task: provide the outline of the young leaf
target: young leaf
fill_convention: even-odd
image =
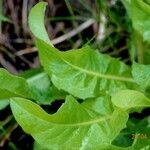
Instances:
[[[41,145],[45,148],[52,149],[68,149],[68,146],[75,149],[90,149],[96,146],[108,144],[110,145],[113,140],[125,126],[128,119],[128,115],[126,112],[119,109],[115,110],[111,115],[102,116],[100,115],[96,117],[88,113],[87,109],[76,101],[72,96],[68,96],[65,103],[55,114],[51,115],[48,114],[43,110],[36,104],[28,100],[20,98],[13,98],[10,103],[11,103],[11,108],[15,117],[17,121],[24,130],[26,132],[32,135],[35,140]]]
[[[30,88],[29,88],[28,84],[25,79],[24,79],[20,77],[14,76],[10,74],[4,69],[0,68],[0,99],[7,99],[9,98],[18,96],[27,98],[31,98]]]
[[[103,54],[98,53],[100,52],[95,51],[88,46],[86,46],[80,49],[76,50],[72,50],[65,52],[61,52],[42,41],[41,40],[37,40],[37,44],[39,51],[41,62],[43,65],[46,71],[51,77],[51,79],[53,83],[57,88],[62,89],[74,95],[75,96],[85,99],[85,98],[98,96],[105,93],[110,95],[115,92],[121,89],[132,88],[136,85],[131,77],[131,75],[130,68],[118,60]]]
[[[0,100],[0,110],[1,110],[8,106],[9,104],[9,100],[7,98],[6,100],[4,99],[2,100]]]
[[[134,79],[137,83],[138,84],[142,87],[145,87],[143,88],[147,89],[149,88],[150,90],[150,65],[144,65],[136,63],[133,63],[132,68],[132,75]]]
[[[43,13],[45,3],[40,3],[35,6],[30,14],[29,20],[31,29],[37,39],[37,46],[39,50],[40,58],[41,62],[44,67],[46,71],[51,77],[53,84],[58,88],[66,91],[78,97],[85,99],[85,98],[99,96],[100,94],[105,92],[111,94],[121,89],[125,89],[134,85],[134,81],[132,80],[130,71],[129,67],[117,60],[105,55],[100,54],[92,49],[88,45],[78,50],[73,50],[65,52],[60,52],[55,48],[45,42],[46,40],[36,33],[32,26],[33,24],[36,29],[35,21],[35,16],[39,18],[36,18],[36,24],[38,24],[38,28],[42,22],[38,23],[38,22],[42,20],[41,18],[44,18],[42,13]],[[41,29],[43,30],[44,26],[42,23]],[[47,35],[44,31],[42,35]],[[40,12],[42,15],[36,15]]]
[[[116,93],[112,96],[112,103],[116,106],[126,110],[134,109],[135,108],[139,108],[150,107],[150,99],[146,97],[143,93],[137,91],[131,90],[124,90],[120,91]]]
[[[104,96],[93,99],[85,99],[87,100],[83,102],[82,105],[83,106],[89,110],[93,111],[94,114],[103,115],[107,115],[111,114],[114,110],[113,111],[113,107],[112,105],[110,96],[106,95],[108,96]]]
[[[41,72],[39,73],[34,75],[28,78],[27,77],[27,81],[31,90],[32,94],[34,99],[37,100],[38,103],[43,104],[49,104],[53,101],[57,99],[63,99],[66,95],[66,93],[57,89],[57,88],[53,86],[47,74],[43,72]]]
[[[20,74],[21,77],[25,78],[28,84],[32,94],[32,99],[36,100],[38,104],[49,104],[53,101],[59,99],[64,99],[66,97],[66,93],[63,91],[59,90],[51,83],[50,79],[46,73],[41,69],[40,68],[38,69],[31,69]]]

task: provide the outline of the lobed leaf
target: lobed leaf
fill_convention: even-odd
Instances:
[[[128,111],[150,106],[150,100],[143,93],[134,90],[138,88],[136,84],[142,85],[143,83],[146,90],[149,85],[149,68],[146,66],[139,66],[136,64],[133,65],[132,76],[130,68],[121,62],[115,59],[95,51],[88,46],[87,45],[80,49],[76,50],[72,50],[65,52],[61,52],[52,46],[45,29],[44,24],[44,13],[46,5],[46,2],[41,2],[33,8],[29,16],[29,24],[31,29],[37,40],[36,41],[42,65],[50,77],[54,85],[59,89],[66,91],[75,96],[84,99],[92,97],[98,97],[95,100],[89,99],[80,104],[71,96],[68,96],[64,104],[55,114],[51,115],[48,114],[44,111],[36,104],[28,100],[21,98],[13,98],[11,101],[11,108],[16,119],[21,126],[27,133],[31,134],[36,141],[45,148],[50,149],[68,149],[68,145],[73,149],[79,149],[83,150],[86,149],[119,150],[130,150],[146,148],[147,144],[149,143],[149,139],[146,139],[143,143],[139,140],[134,141],[132,146],[125,148],[113,145],[112,144],[114,140],[125,126],[128,119]],[[149,5],[144,1],[132,0],[134,1],[127,0],[124,2],[130,13],[134,29],[138,31],[143,37],[145,41],[149,41],[149,18],[147,18],[147,14],[149,14]],[[38,89],[35,93],[39,90],[40,92],[44,87],[40,85],[40,81],[37,86],[33,80],[33,88]],[[43,79],[46,85],[45,90],[49,89],[47,77]],[[108,95],[113,95],[112,98],[112,103],[116,106],[114,111]],[[99,97],[101,95],[107,95],[103,97]],[[133,90],[126,90],[128,89],[135,89]],[[142,71],[138,74],[139,70]]]
[[[110,144],[119,133],[125,126],[128,119],[128,115],[126,112],[119,109],[115,110],[111,115],[102,116],[102,115],[97,116],[93,115],[83,106],[76,101],[72,96],[68,96],[65,103],[55,114],[51,115],[48,114],[44,111],[36,104],[28,100],[20,98],[13,98],[11,101],[11,108],[15,117],[17,121],[21,126],[24,130],[26,132],[32,135],[37,142],[44,147],[52,150],[55,149],[59,150],[64,149],[68,149],[68,146],[73,149],[80,149],[84,150],[99,146],[104,146]],[[119,120],[119,125],[118,123]]]
[[[40,72],[36,74],[31,76],[28,79],[27,77],[27,81],[31,90],[32,94],[34,99],[37,100],[38,103],[43,104],[49,104],[53,101],[57,99],[63,99],[66,95],[66,93],[57,89],[58,88],[54,87],[50,80],[48,76],[45,72]]]

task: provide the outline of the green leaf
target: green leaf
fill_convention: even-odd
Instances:
[[[0,68],[0,99],[7,99],[9,98],[18,96],[26,98],[31,98],[30,88],[29,88],[28,84],[24,78],[23,80],[23,78],[12,75],[9,73],[4,69]]]
[[[144,87],[146,89],[150,88],[150,65],[144,65],[136,63],[133,63],[132,68],[132,75],[134,79],[137,83],[138,84],[142,87]]]
[[[131,0],[121,0],[126,9],[129,16],[130,18],[131,16],[131,6],[130,8],[131,4]]]
[[[129,88],[134,88],[132,87],[136,85],[131,77],[131,73],[130,68],[118,60],[103,54],[98,53],[100,52],[95,51],[88,46],[86,46],[80,49],[76,50],[72,50],[64,52],[61,52],[40,40],[37,40],[37,44],[39,51],[41,62],[43,65],[46,71],[51,77],[51,79],[53,83],[57,88],[62,89],[74,95],[75,96],[85,99],[85,98],[98,96],[101,94],[111,94],[119,90]]]
[[[122,0],[123,5],[124,4],[131,19],[133,24],[133,28],[137,31],[136,32],[140,33],[140,34],[143,38],[145,41],[149,41],[150,43],[150,17],[149,19],[150,11],[150,5],[149,3],[144,1],[145,0]]]
[[[132,20],[134,29],[142,35],[144,40],[147,41],[149,41],[150,43],[150,16],[149,18],[150,14],[150,4],[149,4],[145,2],[143,1],[145,0],[131,0],[132,16]]]
[[[137,149],[144,150],[149,150],[150,148],[150,139],[146,139],[140,140],[142,139],[137,139],[137,140],[133,146],[133,150],[139,150]]]
[[[113,144],[117,146],[128,147],[125,149],[131,148],[129,149],[135,150],[146,147],[148,144],[149,146],[150,138],[150,134],[149,119],[147,118],[145,118],[141,120],[132,118],[133,119],[129,119],[129,121],[127,123],[127,128],[123,129],[117,138],[113,141]],[[131,146],[129,147],[127,146]]]
[[[50,41],[47,33],[45,28],[44,21],[44,14],[46,7],[47,3],[45,2],[41,2],[37,4],[31,9],[29,16],[29,25],[31,30],[36,37],[43,40],[45,42],[51,45],[52,45]]]
[[[39,73],[34,75],[28,78],[27,81],[31,90],[33,96],[35,100],[37,100],[38,103],[43,104],[49,104],[53,101],[57,99],[63,99],[66,95],[66,93],[57,89],[58,88],[54,87],[50,81],[50,80],[47,74],[43,72],[41,72]]]
[[[149,5],[150,5],[150,0],[143,0]]]
[[[133,28],[133,35],[130,43],[132,43],[132,49],[130,49],[134,52],[137,51],[138,62],[140,63],[149,64],[149,54],[150,44],[149,46],[150,38],[150,17],[149,19],[150,13],[150,7],[149,0],[122,0],[122,2],[125,6],[128,13],[131,19]]]
[[[0,110],[4,109],[5,108],[9,105],[9,100],[8,99],[4,100],[6,99],[2,100],[0,100]]]
[[[12,21],[8,18],[5,16],[4,17],[3,10],[3,6],[4,8],[3,4],[3,0],[0,0],[0,23],[3,22],[7,22],[11,23]]]
[[[110,96],[106,95],[108,96],[99,97],[94,99],[85,99],[87,100],[83,102],[82,105],[89,110],[93,111],[94,114],[103,115],[107,115],[111,114],[114,110],[113,111],[113,107],[112,105]]]
[[[150,107],[150,99],[146,97],[143,93],[137,91],[131,90],[124,90],[120,91],[116,93],[112,96],[112,103],[116,106],[123,109],[128,110],[136,108],[139,108]]]
[[[0,15],[0,21],[12,23],[12,21],[8,18],[5,16],[1,14]]]
[[[33,150],[49,150],[45,148],[44,148],[36,142],[34,142],[34,146]]]
[[[27,81],[29,85],[33,96],[35,100],[37,100],[39,103],[46,104],[50,103],[52,100],[51,92],[50,87],[51,89],[51,83],[46,73],[42,72],[40,73],[39,73],[35,75],[34,75],[27,79]]]
[[[131,87],[135,85],[131,77],[130,68],[121,62],[108,56],[100,54],[92,49],[88,45],[78,50],[72,50],[65,52],[61,52],[57,50],[57,49],[53,47],[44,39],[35,32],[34,32],[37,23],[40,28],[41,20],[43,21],[43,15],[37,15],[37,11],[42,14],[45,9],[45,3],[40,3],[35,6],[30,14],[29,20],[30,24],[34,24],[34,30],[31,25],[30,27],[37,39],[37,46],[39,50],[40,58],[41,62],[44,67],[46,71],[50,76],[53,83],[57,88],[68,92],[78,97],[85,99],[85,98],[98,96],[106,91],[106,93],[111,94],[121,89],[126,89],[127,87]],[[46,33],[44,32],[39,35],[46,35]],[[35,16],[38,17],[35,24]],[[43,29],[44,27],[42,24],[41,28]]]
[[[38,75],[38,74],[43,72],[43,69],[41,68],[35,68],[33,69],[34,68],[27,70],[20,73],[19,76],[24,78],[27,79],[32,78],[34,76]]]
[[[110,144],[125,126],[128,119],[128,114],[120,109],[115,110],[111,115],[101,116],[102,115],[97,116],[89,114],[89,111],[83,106],[76,101],[72,96],[68,96],[65,103],[61,107],[55,114],[51,115],[48,114],[36,104],[26,99],[18,98],[13,98],[10,103],[11,103],[11,108],[15,117],[17,121],[24,130],[26,132],[32,135],[33,138],[41,145],[45,148],[52,149],[67,149],[69,144],[69,147],[77,149],[82,149],[84,150],[93,148],[93,146],[105,145]]]
[[[134,133],[135,138],[133,144],[134,150],[141,149],[148,149],[146,150],[150,149],[150,128],[149,124],[150,126],[149,120],[150,118],[149,117],[142,120],[136,120],[133,124],[133,120],[132,122],[132,126],[129,127],[129,129],[130,133]]]
[[[59,90],[51,83],[50,79],[46,73],[41,69],[40,68],[38,69],[31,69],[20,74],[20,76],[25,78],[28,83],[29,86],[32,94],[32,99],[36,100],[37,103],[42,104],[49,104],[53,101],[59,99],[64,99],[66,96],[66,92]]]

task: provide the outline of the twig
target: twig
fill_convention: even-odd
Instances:
[[[100,42],[105,38],[105,28],[106,22],[106,18],[104,14],[101,14],[100,17],[100,21],[98,29],[97,41]]]
[[[1,37],[0,38],[0,44],[5,45],[5,48],[6,46],[9,50],[10,49],[14,52],[16,53],[13,53],[17,56],[27,64],[32,68],[34,68],[34,67],[31,62],[24,57],[25,56],[17,55],[16,50],[11,46],[13,45],[10,45],[6,38],[3,36]]]
[[[68,39],[74,36],[85,29],[92,25],[95,21],[94,19],[90,19],[88,20],[82,24],[77,28],[71,31],[70,32],[63,35],[51,41],[53,45],[54,44],[55,45],[64,41],[67,39]]]
[[[29,32],[28,31],[27,24],[27,17],[28,11],[27,13],[28,7],[28,0],[23,0],[23,2],[22,6],[23,4],[22,9],[23,7],[22,12],[22,24],[24,32],[25,33]]]
[[[0,147],[4,147],[3,146],[8,139],[9,141],[9,138],[11,134],[18,126],[18,124],[16,122],[12,127],[8,128],[7,134],[5,134],[5,135],[0,142]]]
[[[10,10],[11,14],[11,18],[13,21],[15,28],[16,33],[19,35],[19,30],[18,21],[18,17],[16,12],[17,10],[14,5],[15,2],[14,2],[10,0],[6,2],[8,3],[7,4]]]
[[[3,6],[3,4],[2,6],[3,2],[4,1],[0,0],[0,14],[3,14],[2,8]],[[2,33],[2,21],[0,19],[0,37]]]
[[[19,51],[17,52],[16,53],[17,56],[23,56],[21,55],[32,53],[37,51],[37,48],[35,47],[30,47],[32,48],[27,48]]]
[[[18,73],[14,66],[3,58],[2,54],[0,54],[0,63],[1,65],[12,73],[14,74],[18,74]]]

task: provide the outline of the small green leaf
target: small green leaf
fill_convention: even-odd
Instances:
[[[101,96],[103,97],[99,97],[94,99],[85,99],[87,100],[83,102],[82,105],[89,110],[93,111],[95,113],[93,114],[104,115],[108,115],[112,113],[114,111],[112,105],[110,96]]]
[[[42,72],[40,73],[39,73],[27,79],[27,81],[31,90],[32,94],[34,98],[34,99],[38,101],[38,103],[43,104],[49,104],[53,101],[57,99],[63,99],[66,95],[66,93],[57,89],[58,88],[54,87],[52,83],[51,83],[49,78],[47,74],[43,72]]]
[[[12,21],[8,18],[5,16],[1,14],[0,15],[0,21],[12,23]]]
[[[115,110],[111,115],[102,116],[100,115],[95,117],[95,115],[91,115],[87,109],[76,101],[72,96],[68,96],[65,103],[55,114],[51,115],[48,114],[43,110],[36,104],[26,99],[18,98],[13,98],[11,101],[11,108],[15,117],[17,121],[24,130],[27,133],[31,134],[34,139],[41,145],[45,148],[52,149],[68,149],[68,144],[70,148],[81,149],[85,150],[93,148],[93,146],[105,145],[110,144],[125,126],[128,119],[128,115],[126,112],[119,109]]]
[[[3,22],[7,22],[12,23],[12,21],[8,18],[5,16],[4,17],[3,10],[3,6],[4,8],[3,4],[3,0],[0,0],[0,23]]]
[[[134,79],[137,83],[138,84],[142,87],[145,87],[143,88],[147,89],[149,88],[150,90],[150,65],[144,65],[136,63],[133,63],[132,68],[132,75]]]
[[[116,106],[126,110],[134,109],[135,108],[139,108],[150,107],[150,99],[146,97],[143,93],[137,91],[131,90],[123,90],[118,92],[112,96],[112,103]]]
[[[63,91],[59,90],[51,83],[50,79],[46,73],[41,69],[33,69],[29,70],[24,72],[25,73],[20,74],[20,76],[25,78],[30,88],[32,95],[32,99],[36,100],[37,103],[42,104],[49,104],[53,101],[59,99],[64,99],[66,97],[66,93]]]
[[[127,123],[127,127],[123,130],[121,132],[118,136],[113,142],[113,144],[117,146],[128,147],[125,149],[131,148],[129,149],[136,150],[140,150],[141,147],[141,149],[147,146],[150,141],[150,132],[149,119],[147,118],[141,119],[143,120],[139,119],[135,119],[132,117],[133,118],[129,119]],[[131,146],[129,147],[127,146]]]
[[[0,100],[0,110],[1,110],[7,107],[9,103],[9,100],[8,99],[4,100],[6,99],[2,100]]]
[[[145,2],[143,1],[145,0],[131,0],[132,17],[132,20],[134,29],[142,35],[144,40],[147,41],[149,41],[150,43],[150,17],[149,19],[150,13],[150,5]]]
[[[0,68],[0,99],[7,99],[11,97],[15,97],[18,96],[27,98],[31,98],[31,95],[29,86],[25,79],[24,79],[20,77],[9,74],[5,69]]]

